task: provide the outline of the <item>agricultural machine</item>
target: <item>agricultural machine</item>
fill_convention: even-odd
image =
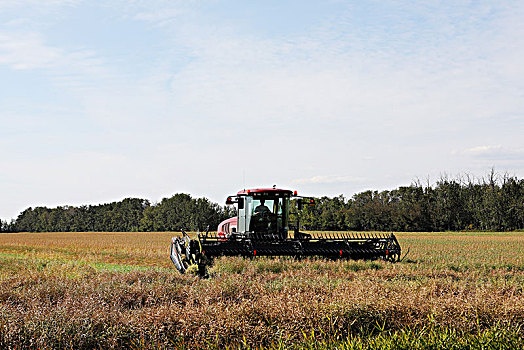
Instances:
[[[297,200],[297,210],[302,210],[305,205],[314,205],[314,199],[298,196],[297,191],[272,188],[243,190],[227,198],[226,204],[231,205],[236,204],[238,215],[220,223],[216,233],[207,232],[198,234],[197,239],[192,239],[183,231],[183,237],[173,237],[171,243],[170,257],[177,269],[183,274],[191,265],[197,265],[200,276],[206,276],[206,267],[211,264],[213,258],[221,256],[240,256],[247,257],[270,256],[319,257],[330,259],[363,259],[370,260],[381,259],[393,262],[400,260],[401,248],[394,234],[350,233],[337,234],[329,233],[311,234],[300,232],[298,219],[292,231],[289,230],[290,200]]]

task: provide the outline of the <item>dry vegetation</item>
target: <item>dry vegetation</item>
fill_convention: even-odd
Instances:
[[[524,233],[510,233],[404,233],[398,235],[401,245],[412,250],[402,263],[275,259],[219,258],[210,270],[211,278],[203,281],[192,275],[180,275],[171,265],[168,255],[171,233],[80,233],[0,234],[0,348],[100,348],[123,347],[148,348],[269,346],[267,347],[372,349],[377,347],[394,349],[485,348],[522,348],[524,313]]]

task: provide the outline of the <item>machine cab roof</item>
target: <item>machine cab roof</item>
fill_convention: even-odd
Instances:
[[[253,195],[279,195],[277,194],[290,196],[294,193],[290,190],[283,189],[269,188],[263,188],[261,189],[254,189],[242,190],[237,193],[238,196]],[[296,192],[295,190],[295,194],[296,196]]]

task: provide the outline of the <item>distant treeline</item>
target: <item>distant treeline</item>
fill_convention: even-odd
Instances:
[[[419,231],[444,231],[479,230],[504,231],[524,229],[524,180],[506,175],[498,176],[493,171],[484,179],[476,179],[467,175],[454,179],[444,176],[433,186],[423,185],[418,181],[407,187],[402,187],[389,191],[367,191],[356,194],[350,199],[346,200],[343,196],[332,198],[324,197],[317,199],[317,206],[305,208],[300,215],[300,225],[307,230]]]
[[[500,231],[524,229],[524,180],[505,175],[499,176],[493,171],[483,179],[476,179],[467,175],[452,179],[444,176],[433,186],[423,185],[418,181],[408,186],[388,191],[367,191],[355,194],[350,200],[342,196],[317,198],[315,207],[305,207],[299,214],[301,228],[307,230],[445,231],[474,230],[487,230]],[[118,202],[100,205],[75,207],[67,206],[50,209],[45,207],[27,208],[12,223],[0,222],[2,232],[53,232],[76,231],[178,231],[182,229],[191,231],[204,230],[209,224],[210,230],[215,230],[219,222],[237,214],[232,206],[221,206],[204,198],[195,199],[186,194],[176,194],[170,198],[166,198],[157,204],[152,204],[146,199],[128,198]],[[297,215],[292,215],[290,225],[294,224]]]
[[[136,198],[127,198],[121,201],[106,204],[75,207],[71,206],[64,206],[51,209],[44,207],[29,208],[23,211],[15,220],[10,223],[2,222],[2,228],[3,232],[84,232],[91,231],[114,232],[153,231],[179,231],[183,229],[190,231],[205,230],[208,224],[212,230],[223,220],[237,214],[231,206],[223,207],[204,198],[196,199],[187,194],[176,194],[169,198],[164,198],[160,203],[152,205],[148,200]]]

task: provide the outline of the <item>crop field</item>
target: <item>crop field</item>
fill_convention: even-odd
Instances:
[[[524,349],[524,232],[501,233],[485,232],[447,233],[398,233],[397,237],[404,251],[411,249],[404,261],[394,264],[381,261],[334,261],[318,260],[219,258],[209,270],[210,279],[200,279],[193,274],[180,275],[169,261],[169,243],[174,233],[32,233],[0,234],[0,348],[96,348],[135,348],[139,349],[192,348],[372,349]]]

